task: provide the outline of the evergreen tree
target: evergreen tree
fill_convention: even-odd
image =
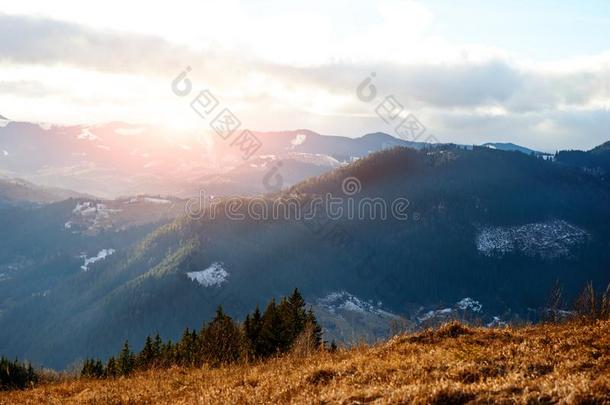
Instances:
[[[205,362],[212,366],[236,362],[243,358],[263,358],[293,349],[307,355],[322,345],[322,331],[311,308],[306,311],[304,299],[296,288],[288,298],[283,297],[278,305],[272,298],[262,315],[258,305],[252,314],[248,314],[243,324],[239,325],[226,314],[219,305],[214,318],[209,324],[203,324],[199,333],[186,327],[180,340],[174,345],[170,339],[165,344],[158,333],[153,338],[147,336],[141,351],[136,356],[131,350],[126,340],[117,358],[110,356],[105,367],[102,361],[86,358],[81,373],[83,377],[97,378],[125,376],[137,369],[145,369],[151,367],[169,367],[175,364],[186,366],[199,366]],[[31,375],[35,375],[31,367],[25,371]]]
[[[160,364],[164,367],[168,367],[175,363],[176,359],[175,351],[176,352],[175,348],[170,338],[167,343],[162,345],[160,359]]]
[[[126,376],[130,374],[134,370],[135,362],[134,354],[131,352],[128,341],[126,340],[118,358],[118,371],[120,375]]]
[[[86,378],[92,377],[92,358],[91,360],[87,358],[84,361],[80,376]]]
[[[144,346],[140,353],[138,354],[136,362],[136,366],[140,369],[145,369],[151,366],[155,358],[154,345],[151,337],[147,336]]]
[[[268,305],[262,317],[262,322],[259,341],[260,345],[260,351],[258,354],[262,357],[267,357],[279,353],[287,347],[288,338],[287,336],[288,332],[285,328],[285,324],[278,307],[273,298]]]
[[[155,366],[160,362],[163,343],[161,338],[158,332],[157,332],[156,336],[155,336],[152,349],[153,351],[153,356],[154,360],[153,362]]]
[[[262,316],[260,311],[258,305],[257,305],[252,315],[247,315],[244,324],[244,334],[246,339],[247,345],[246,349],[249,356],[256,357],[260,356],[261,350],[260,336],[262,324]]]
[[[240,357],[242,347],[243,337],[240,329],[229,316],[225,315],[221,306],[219,306],[215,317],[205,329],[202,339],[202,351],[204,360],[214,366],[238,361]]]
[[[103,378],[105,374],[105,371],[104,366],[101,360],[97,359],[94,364],[93,367],[93,372],[95,377],[98,378]]]
[[[38,378],[31,365],[31,364],[26,365],[21,363],[16,359],[12,362],[3,356],[0,360],[0,391],[12,389],[24,389],[36,383]]]
[[[291,344],[304,330],[307,319],[307,315],[305,309],[305,301],[296,287],[287,301],[287,311],[285,314],[285,321],[289,340]]]
[[[119,368],[114,356],[111,356],[108,360],[106,368],[106,376],[110,378],[113,378],[119,376]]]

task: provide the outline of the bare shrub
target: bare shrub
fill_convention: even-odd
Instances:
[[[552,287],[548,298],[547,307],[547,311],[545,314],[545,321],[553,323],[558,323],[561,319],[560,312],[564,305],[563,290],[559,280],[556,280]]]
[[[596,296],[594,288],[592,282],[588,282],[576,300],[574,306],[577,316],[583,319],[587,320],[591,320],[596,319],[598,314],[596,300]]]
[[[315,331],[315,327],[312,323],[308,322],[305,326],[303,331],[295,340],[291,348],[291,353],[298,357],[305,357],[310,355],[318,351],[319,346],[317,343]]]

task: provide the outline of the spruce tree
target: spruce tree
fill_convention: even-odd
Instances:
[[[305,301],[296,287],[287,301],[287,311],[285,320],[290,344],[292,344],[297,337],[304,331],[307,318],[307,314],[305,308]]]
[[[161,355],[163,343],[161,338],[158,332],[157,332],[154,339],[153,346],[153,366],[158,366],[156,365],[160,364],[161,359]]]
[[[278,353],[285,350],[288,341],[287,336],[288,332],[285,328],[285,324],[278,307],[273,298],[268,305],[262,317],[262,322],[260,336],[260,355],[263,357],[267,357]]]
[[[104,366],[101,360],[99,359],[97,359],[94,364],[93,367],[94,374],[96,378],[103,378],[105,374]]]
[[[154,350],[152,338],[149,336],[147,336],[144,346],[140,353],[138,354],[136,362],[136,366],[140,369],[145,369],[151,366],[155,356],[154,354]]]
[[[119,371],[117,363],[113,355],[108,360],[106,368],[106,376],[110,378],[113,378],[118,376],[119,375]]]
[[[247,349],[250,356],[257,357],[261,357],[261,346],[260,337],[262,322],[262,316],[259,309],[258,305],[257,305],[252,315],[247,315],[246,319],[244,323],[244,332],[247,343]]]
[[[126,376],[130,374],[133,370],[135,361],[134,356],[130,349],[128,341],[126,340],[118,358],[118,370],[121,375]]]
[[[225,315],[221,306],[219,306],[215,317],[205,330],[204,334],[202,337],[203,345],[202,350],[205,361],[214,366],[235,362],[240,359],[243,338],[240,329],[229,316]]]

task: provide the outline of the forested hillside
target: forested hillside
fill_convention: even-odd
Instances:
[[[246,215],[247,198],[242,199],[243,220],[232,220],[222,213],[231,200],[220,198],[215,219],[183,217],[150,233],[133,248],[121,250],[95,266],[95,270],[64,278],[45,296],[9,307],[0,318],[0,343],[8,353],[59,368],[80,357],[108,358],[125,340],[142,343],[151,331],[159,331],[164,338],[178,339],[185,327],[199,328],[203,320],[212,318],[219,304],[237,320],[243,320],[250,309],[297,286],[310,304],[344,290],[365,303],[377,320],[390,313],[404,318],[414,327],[457,303],[476,302],[472,316],[484,323],[539,320],[546,304],[545,297],[557,279],[564,286],[566,301],[572,302],[583,283],[592,280],[597,289],[607,285],[610,259],[610,191],[605,180],[578,168],[519,153],[482,148],[466,149],[450,145],[418,150],[399,148],[380,152],[315,179],[307,180],[280,194],[264,197],[272,203],[279,198],[295,198],[304,206],[317,196],[347,197],[342,186],[346,178],[357,178],[362,188],[351,196],[356,203],[367,197],[391,202],[398,198],[408,199],[407,218],[329,219],[322,216],[314,220],[280,219],[256,219]],[[356,314],[365,307],[354,307],[351,302],[337,309]],[[459,317],[467,308],[460,303],[452,313]],[[39,333],[33,335],[27,332],[34,323]],[[327,327],[328,338],[340,334]]]

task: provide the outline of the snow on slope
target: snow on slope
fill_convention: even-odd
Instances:
[[[383,317],[393,318],[395,315],[381,309],[381,302],[376,306],[369,302],[364,301],[353,295],[345,291],[341,291],[337,292],[334,292],[323,298],[317,300],[316,305],[323,307],[333,313],[340,311],[345,311],[356,312],[364,314],[372,314]]]
[[[416,317],[419,322],[424,322],[433,320],[436,321],[444,321],[455,318],[457,316],[469,313],[480,315],[482,310],[483,306],[480,302],[469,297],[465,297],[456,303],[453,307],[427,311],[422,315]]]
[[[520,252],[530,256],[540,255],[544,258],[557,258],[569,255],[572,247],[583,243],[589,235],[586,231],[568,223],[563,220],[551,220],[553,221],[542,222],[510,227],[489,227],[480,231],[476,238],[477,249],[483,254],[490,257],[499,256],[512,252]]]
[[[81,269],[85,272],[89,270],[89,266],[99,261],[103,260],[107,257],[115,253],[115,249],[102,249],[96,256],[89,258],[85,255],[80,256],[84,259],[84,263],[81,267]]]
[[[201,285],[205,287],[209,287],[214,286],[218,287],[227,281],[229,274],[223,267],[223,263],[217,262],[213,262],[211,266],[204,270],[195,272],[187,272],[186,274],[191,280],[196,281]]]

